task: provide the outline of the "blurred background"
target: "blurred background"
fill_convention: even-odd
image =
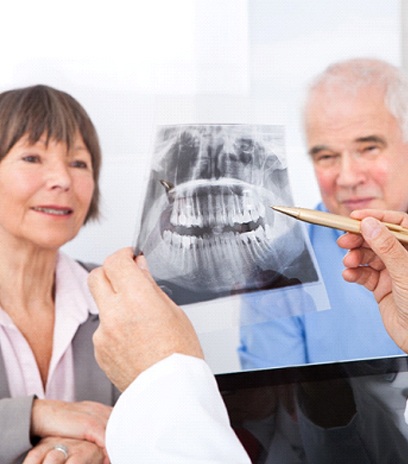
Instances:
[[[72,0],[68,2],[16,0],[2,4],[0,90],[41,83],[67,91],[80,101],[89,113],[99,132],[104,156],[101,180],[103,216],[99,222],[87,225],[75,240],[63,247],[71,256],[85,261],[102,262],[106,256],[119,248],[135,244],[149,171],[155,130],[158,124],[187,123],[252,123],[284,125],[290,181],[295,205],[313,207],[320,197],[304,145],[301,124],[301,112],[304,89],[311,78],[333,61],[358,56],[377,57],[407,68],[406,49],[408,16],[406,0],[210,0]],[[236,367],[234,341],[225,362],[219,363],[219,352],[225,352],[226,334],[221,332],[207,341],[214,354],[209,361],[215,371],[232,370]],[[230,331],[233,341],[236,336],[236,327]]]
[[[319,197],[313,174],[302,140],[301,113],[303,91],[309,79],[333,61],[354,56],[367,56],[383,58],[397,65],[404,65],[402,49],[405,9],[404,0],[312,0],[132,0],[72,0],[68,2],[16,0],[2,5],[0,90],[39,83],[48,84],[69,92],[80,101],[90,114],[99,132],[104,155],[102,175],[103,217],[99,223],[90,224],[65,249],[74,257],[99,263],[114,250],[134,243],[149,170],[155,126],[164,123],[278,123],[286,126],[286,148],[294,203],[313,208]]]

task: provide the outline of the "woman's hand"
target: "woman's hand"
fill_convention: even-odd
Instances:
[[[100,447],[94,443],[85,440],[71,439],[63,437],[48,437],[43,439],[34,447],[29,452],[22,464],[110,464],[105,449]],[[67,449],[67,457],[65,453],[55,448],[61,445]]]
[[[33,405],[31,419],[31,435],[34,437],[45,438],[57,436],[81,440],[85,440],[96,445],[101,448],[105,448],[105,433],[106,425],[112,409],[111,407],[100,403],[88,401],[80,402],[68,402],[53,400],[45,400],[35,399]]]

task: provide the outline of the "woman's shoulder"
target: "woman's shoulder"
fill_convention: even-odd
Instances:
[[[96,268],[100,266],[99,264],[88,262],[84,262],[80,260],[76,260],[76,262],[82,266],[83,268],[89,272]]]
[[[59,249],[58,256],[57,265],[57,269],[66,270],[70,269],[75,275],[78,271],[78,269],[84,269],[88,272],[92,271],[95,268],[100,266],[100,264],[92,262],[86,261],[72,257]],[[81,271],[78,275],[82,275]]]

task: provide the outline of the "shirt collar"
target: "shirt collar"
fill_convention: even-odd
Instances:
[[[88,271],[76,261],[63,253],[59,252],[57,260],[56,273],[56,297],[55,306],[57,311],[60,307],[64,313],[64,317],[68,316],[76,320],[79,324],[84,322],[87,318],[89,314],[98,315],[98,309],[94,300],[89,290],[87,283]],[[4,310],[0,307],[0,323],[4,326],[14,326],[12,320]]]
[[[63,253],[59,252],[56,270],[56,307],[63,306],[65,312],[65,316],[70,315],[80,322],[84,322],[89,314],[98,314],[98,310],[95,301],[94,301],[87,284],[88,271],[83,268],[79,263]]]

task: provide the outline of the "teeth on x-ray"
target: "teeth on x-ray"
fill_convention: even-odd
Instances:
[[[171,279],[193,290],[204,284],[214,292],[256,285],[259,273],[263,270],[272,269],[282,270],[298,256],[304,247],[303,241],[292,241],[287,247],[282,246],[289,228],[281,217],[277,218],[268,205],[289,203],[290,197],[285,160],[275,150],[282,142],[280,132],[272,133],[270,128],[245,126],[172,126],[164,127],[158,138],[152,182],[159,183],[165,188],[152,187],[153,198],[149,198],[150,204],[145,210],[144,224],[150,225],[141,237],[140,247],[145,253],[154,276],[163,279]]]
[[[210,266],[215,260],[226,259],[239,267],[243,258],[247,263],[264,259],[265,253],[269,251],[270,229],[264,222],[265,207],[258,195],[255,188],[242,182],[223,179],[218,181],[191,181],[184,185],[174,187],[172,210],[169,222],[162,233],[163,239],[171,251],[171,260],[177,262],[181,265],[186,266],[189,259],[204,266]]]
[[[237,181],[233,184],[221,181],[214,181],[203,184],[203,181],[188,182],[188,187],[179,188],[175,187],[172,192],[173,200],[169,226],[181,234],[202,235],[210,231],[215,234],[227,232],[233,230],[238,233],[257,227],[258,223],[265,215],[265,207],[254,192],[253,187]]]

